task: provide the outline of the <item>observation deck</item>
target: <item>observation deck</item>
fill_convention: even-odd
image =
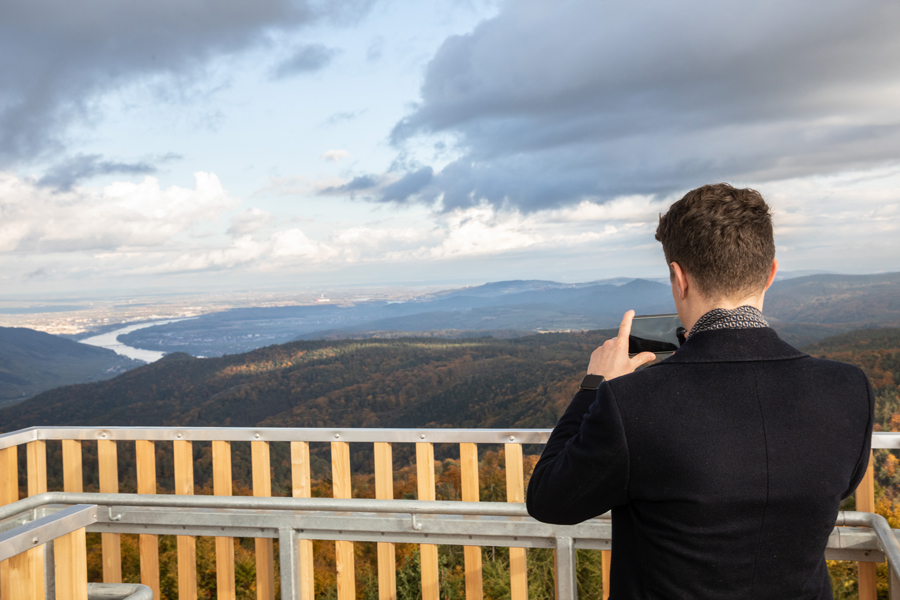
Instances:
[[[529,591],[529,549],[551,549],[554,553],[553,583],[557,600],[577,599],[576,550],[602,551],[602,589],[583,593],[583,597],[607,598],[612,526],[607,515],[573,526],[549,525],[529,518],[523,506],[527,467],[544,444],[551,430],[443,429],[347,429],[108,427],[33,427],[0,436],[0,599],[162,599],[159,536],[177,536],[176,598],[193,600],[198,597],[198,538],[215,538],[214,561],[215,598],[233,600],[242,592],[235,570],[235,538],[254,538],[256,598],[260,600],[316,598],[316,564],[313,543],[333,543],[336,600],[356,600],[358,593],[354,546],[359,543],[376,543],[378,600],[398,600],[397,543],[418,545],[420,593],[423,600],[442,598],[438,546],[463,546],[466,600],[482,600],[485,596],[481,546],[508,548],[510,600],[527,600]],[[875,514],[873,462],[856,493],[857,512],[841,512],[828,542],[826,559],[859,563],[859,599],[876,599],[876,564],[887,562],[891,599],[900,600],[900,544],[884,518]],[[480,502],[480,455],[492,451],[501,458],[506,501]],[[452,455],[458,466],[459,499],[437,500],[435,450],[441,456]],[[140,584],[123,582],[122,536],[138,534]],[[406,460],[415,476],[416,499],[394,499],[396,466]],[[88,533],[101,533],[102,581],[88,582]],[[352,497],[351,463],[373,474],[374,497]],[[249,458],[249,495],[236,495],[235,463]],[[873,449],[900,449],[900,433],[874,433]],[[210,455],[211,484],[195,491],[195,467]],[[120,493],[120,476],[134,482],[136,493]],[[314,497],[313,484],[329,486],[330,497]],[[314,469],[327,470],[331,480],[312,478]],[[98,492],[84,493],[86,483]]]

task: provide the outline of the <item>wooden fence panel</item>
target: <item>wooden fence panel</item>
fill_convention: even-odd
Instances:
[[[416,443],[417,482],[418,500],[436,500],[435,485],[434,454],[433,444],[425,442]],[[422,586],[422,600],[439,600],[440,591],[439,584],[438,552],[437,546],[432,544],[420,544],[420,559]]]
[[[396,561],[395,544],[380,542],[377,545],[377,560],[379,600],[397,600]],[[375,474],[375,491],[376,499],[394,500],[392,448],[390,443],[379,442],[374,444]]]
[[[63,478],[64,491],[68,492],[79,493],[83,492],[83,474],[82,451],[82,445],[81,441],[75,440],[62,440]]]
[[[18,471],[18,449],[15,445],[14,446],[0,450],[0,506],[15,502],[19,500]],[[0,562],[0,599],[10,598],[10,564],[8,560]]]
[[[97,441],[98,455],[98,465],[99,489],[101,493],[119,493],[117,446],[115,441],[102,439]],[[121,557],[121,543],[120,534],[110,533],[101,533],[101,540],[103,583],[122,583]]]
[[[480,502],[479,481],[478,450],[475,443],[460,443],[461,496],[463,502]],[[474,546],[464,546],[465,587],[467,600],[483,600],[482,552],[480,547]]]
[[[311,475],[309,449],[309,442],[291,442],[292,486],[292,497],[307,498],[311,497]],[[299,555],[300,591],[302,600],[313,600],[315,596],[315,589],[313,545],[312,540],[299,540]]]
[[[195,536],[177,536],[178,600],[197,600],[196,540]],[[183,440],[175,440],[173,445],[174,461],[174,473],[175,493],[179,495],[194,495],[194,478],[192,442]]]
[[[16,600],[45,600],[44,557],[44,546],[40,545],[17,555],[9,559],[9,598]]]
[[[160,600],[158,535],[142,534],[139,537],[139,546],[141,583],[150,587],[153,591],[155,600]],[[137,494],[157,494],[155,445],[154,441],[142,440],[135,441],[136,459]]]
[[[349,541],[336,541],[337,600],[356,600],[355,575],[354,544]],[[352,482],[350,468],[349,444],[345,442],[331,442],[333,485],[333,498],[351,498],[351,492]]]
[[[47,492],[47,477],[46,444],[44,440],[37,440],[28,443],[26,447],[27,467],[27,495],[32,496]]]
[[[86,536],[85,529],[83,528],[57,538],[54,543],[54,549],[56,600],[87,600],[87,577]]]
[[[233,538],[227,537],[216,537],[216,558],[217,596],[218,600],[235,600],[236,596],[235,581],[235,555]],[[232,459],[230,442],[224,441],[212,441],[214,495],[223,496],[231,496],[233,492],[232,475]]]
[[[870,453],[868,468],[856,491],[856,510],[875,513],[874,471],[874,456]],[[876,563],[868,562],[858,562],[858,580],[859,600],[876,600],[877,594]]]
[[[256,558],[257,600],[274,600],[274,544],[271,538],[256,538],[255,542]],[[252,481],[253,495],[257,497],[271,497],[271,468],[269,443],[264,441],[251,441],[252,467]]]
[[[524,471],[522,446],[518,444],[505,444],[507,495],[507,502],[524,503]],[[509,548],[511,588],[510,593],[511,600],[527,600],[528,590],[526,549],[522,548]]]

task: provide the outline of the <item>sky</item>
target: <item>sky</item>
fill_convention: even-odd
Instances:
[[[4,4],[0,38],[0,295],[39,295],[139,290],[296,289],[381,285],[463,285],[510,279],[594,280],[612,277],[661,277],[667,273],[654,233],[659,214],[691,188],[720,180],[760,190],[773,208],[781,269],[867,273],[900,271],[900,35],[900,3],[886,0],[704,1],[542,0],[282,0],[234,1],[11,0]]]

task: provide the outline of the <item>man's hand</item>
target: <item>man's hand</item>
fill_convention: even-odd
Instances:
[[[634,316],[634,310],[626,312],[621,323],[617,337],[608,340],[592,353],[587,373],[595,375],[602,375],[607,380],[630,373],[643,364],[655,360],[656,356],[650,352],[641,353],[632,358],[628,356],[629,337]]]

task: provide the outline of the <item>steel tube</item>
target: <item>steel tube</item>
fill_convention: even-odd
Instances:
[[[571,537],[556,537],[556,550],[557,554],[556,567],[556,577],[558,600],[577,600],[577,581],[576,576],[577,560],[573,540]]]
[[[153,593],[151,588],[143,584],[123,583],[88,583],[88,600],[153,600]]]
[[[900,545],[885,518],[879,514],[857,511],[843,511],[838,514],[837,525],[870,527],[878,538],[879,544],[895,577],[900,578]]]
[[[97,521],[97,507],[89,504],[71,503],[78,505],[69,507],[54,514],[45,516],[3,533],[0,537],[0,561],[10,558],[39,545],[51,542],[58,537],[88,526]]]

